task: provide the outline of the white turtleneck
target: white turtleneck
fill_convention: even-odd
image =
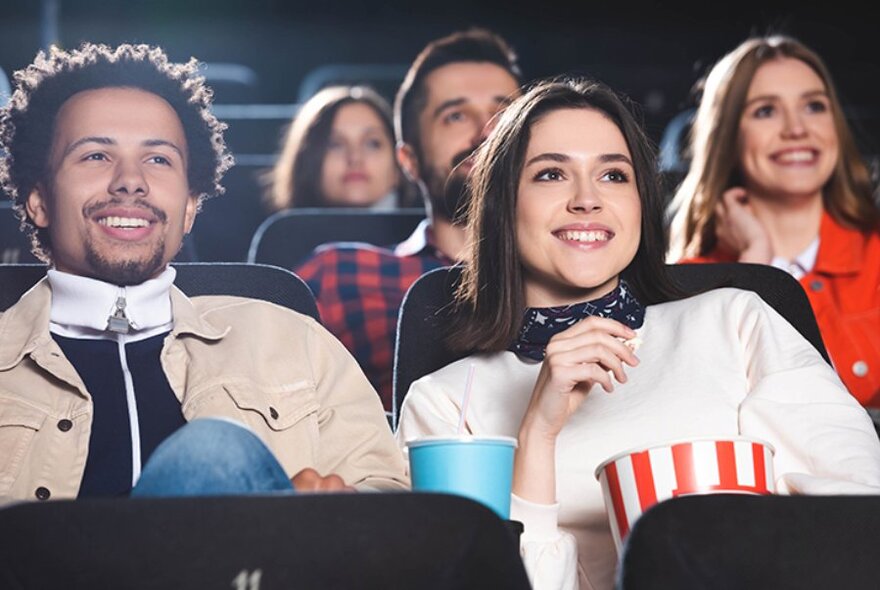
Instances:
[[[177,272],[170,266],[156,277],[134,286],[118,286],[98,280],[50,269],[46,275],[52,291],[49,329],[51,333],[67,338],[116,341],[125,384],[132,448],[132,487],[136,484],[141,472],[141,452],[140,427],[134,385],[128,364],[125,347],[126,343],[137,342],[170,331],[173,325],[170,290]],[[129,321],[129,333],[118,333],[108,329],[109,319],[116,309],[120,297],[124,302],[124,312]]]
[[[176,270],[170,266],[156,277],[134,286],[118,286],[98,280],[50,269],[47,274],[52,293],[52,301],[50,315],[50,332],[72,338],[118,340],[119,334],[107,330],[109,318],[116,308],[117,299],[122,297],[126,300],[125,313],[131,324],[130,333],[123,335],[125,342],[133,342],[145,339],[170,330],[173,324],[170,295],[170,288],[176,276]]]

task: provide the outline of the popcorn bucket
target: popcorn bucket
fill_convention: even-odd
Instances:
[[[671,498],[693,494],[734,493],[757,495],[766,495],[774,493],[774,481],[772,461],[774,450],[767,442],[745,437],[704,438],[673,442],[622,452],[611,457],[599,465],[595,472],[601,486],[614,540],[618,551],[637,518],[654,504]]]

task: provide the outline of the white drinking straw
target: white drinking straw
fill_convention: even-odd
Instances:
[[[471,363],[469,369],[461,407],[461,412],[457,430],[458,434],[463,434],[467,410],[471,393],[474,372],[475,370],[475,363]]]

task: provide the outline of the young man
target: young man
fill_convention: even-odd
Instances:
[[[424,272],[456,262],[465,243],[464,230],[457,217],[467,204],[466,180],[471,165],[470,156],[486,137],[494,116],[519,94],[520,73],[513,50],[498,36],[481,28],[455,33],[429,43],[412,64],[397,94],[394,110],[399,162],[409,177],[419,184],[429,215],[408,239],[391,250],[366,246],[322,246],[295,271],[308,283],[316,297],[324,323],[353,354],[380,395],[386,411],[392,408],[392,366],[399,307],[408,288]]]
[[[252,448],[261,446],[288,488],[291,476],[299,489],[406,487],[404,466],[372,388],[350,355],[322,326],[304,316],[261,301],[222,296],[188,298],[172,285],[176,272],[168,264],[180,248],[204,198],[222,191],[218,181],[232,162],[221,135],[224,127],[210,112],[211,93],[197,74],[197,63],[172,64],[158,47],[122,45],[117,48],[87,44],[76,50],[38,54],[35,63],[18,74],[18,86],[9,105],[0,114],[0,179],[32,237],[35,253],[51,265],[47,277],[0,317],[0,500],[127,495],[138,482],[143,466],[165,438],[179,440],[187,422],[206,416],[237,421]],[[202,449],[211,448],[217,467],[248,466],[248,456],[235,458],[225,420],[220,438],[204,441],[217,428],[198,428]],[[187,458],[167,451],[161,476],[173,486],[167,466]]]

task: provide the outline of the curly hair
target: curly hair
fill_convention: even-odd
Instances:
[[[14,74],[15,90],[8,104],[0,111],[0,188],[12,199],[23,230],[30,235],[34,254],[46,262],[51,261],[51,245],[47,231],[37,227],[27,215],[25,204],[32,191],[48,174],[49,154],[53,139],[56,116],[63,104],[75,94],[88,90],[118,87],[135,88],[158,95],[169,103],[180,119],[188,145],[188,181],[192,195],[198,196],[200,205],[205,198],[222,193],[221,178],[234,162],[222,136],[226,126],[211,113],[212,92],[198,73],[199,62],[193,57],[186,63],[170,63],[162,48],[143,45],[122,44],[115,48],[100,44],[85,43],[70,52],[52,46],[48,54],[40,50],[32,64]]]

